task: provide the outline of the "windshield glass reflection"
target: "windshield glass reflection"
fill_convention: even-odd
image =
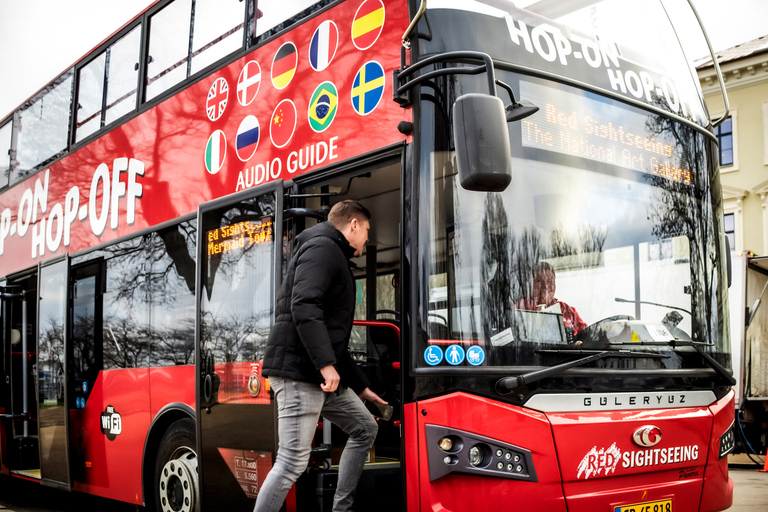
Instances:
[[[517,79],[511,73],[506,79],[535,99],[541,110],[521,123],[509,124],[513,158],[513,178],[503,193],[480,193],[463,190],[456,180],[453,151],[433,151],[422,183],[421,230],[424,264],[431,271],[422,284],[422,323],[424,336],[416,365],[449,366],[448,349],[458,345],[468,354],[455,366],[494,365],[512,366],[545,364],[540,349],[601,349],[641,345],[650,351],[676,340],[712,343],[717,353],[727,351],[724,285],[723,244],[716,229],[722,218],[720,188],[710,178],[708,141],[693,128],[573,88]],[[450,144],[449,136],[442,133],[443,114],[435,113],[436,147]],[[674,368],[683,363],[676,355],[651,364]],[[435,362],[440,354],[427,349],[436,345],[445,351],[445,359]],[[434,102],[424,110],[441,111]],[[457,97],[463,84],[453,83]]]

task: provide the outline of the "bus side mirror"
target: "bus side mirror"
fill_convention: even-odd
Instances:
[[[499,192],[505,190],[511,181],[512,165],[510,144],[507,127],[506,115],[503,103],[498,97],[485,94],[469,93],[458,98],[453,107],[454,140],[459,179],[462,187],[467,190],[493,192]]]

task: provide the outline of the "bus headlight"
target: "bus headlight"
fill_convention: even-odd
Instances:
[[[484,457],[483,451],[480,445],[475,445],[470,448],[468,455],[469,461],[472,466],[477,467],[481,465],[483,461]]]
[[[439,441],[439,444],[440,448],[444,451],[449,452],[452,450],[453,446],[453,442],[450,437],[444,437]]]

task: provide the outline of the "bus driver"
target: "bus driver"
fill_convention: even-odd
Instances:
[[[533,284],[532,297],[520,300],[515,306],[519,309],[537,311],[557,305],[559,305],[560,310],[566,330],[569,334],[569,338],[576,335],[588,326],[573,307],[555,298],[556,284],[556,276],[553,268],[548,262],[540,262],[537,266],[534,275]]]

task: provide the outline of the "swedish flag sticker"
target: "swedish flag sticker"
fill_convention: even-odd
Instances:
[[[385,75],[383,67],[377,62],[371,61],[363,65],[357,73],[353,82],[352,93],[352,104],[355,111],[359,114],[364,116],[370,114],[379,104],[383,96],[385,85]]]
[[[310,126],[314,131],[319,133],[325,131],[331,124],[336,114],[338,101],[338,93],[334,83],[327,81],[320,84],[315,90],[310,100],[308,110],[308,117]]]

